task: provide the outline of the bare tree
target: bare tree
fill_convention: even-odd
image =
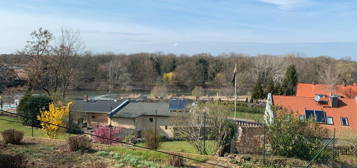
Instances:
[[[166,96],[168,91],[167,90],[166,86],[156,86],[154,87],[153,87],[150,94],[152,95],[150,96],[154,96],[153,97],[161,99],[165,97]]]
[[[41,28],[31,33],[32,40],[28,41],[26,46],[22,53],[26,55],[29,59],[27,66],[29,80],[30,90],[39,89],[44,90],[46,94],[54,99],[64,99],[67,91],[74,79],[75,65],[75,61],[74,57],[79,55],[82,48],[82,44],[80,40],[79,31],[74,31],[70,29],[62,29],[57,43],[54,47],[51,43],[54,38],[52,33],[45,29]]]
[[[334,93],[335,88],[339,81],[339,77],[338,73],[337,73],[332,65],[328,65],[325,70],[324,72],[323,79],[322,79],[324,83],[328,85],[328,87],[326,88],[330,93],[332,96]]]
[[[49,58],[51,53],[52,47],[50,43],[53,39],[53,34],[47,30],[42,28],[40,28],[31,33],[31,40],[27,41],[27,45],[25,46],[24,50],[19,53],[26,55],[29,59],[27,66],[28,76],[28,82],[30,90],[37,89],[41,89],[45,91],[50,96],[50,92],[48,86],[48,81],[49,73],[48,75],[49,63]]]
[[[79,56],[81,51],[83,51],[83,44],[81,40],[79,31],[75,31],[71,29],[62,28],[58,40],[58,44],[54,48],[54,55],[52,63],[53,66],[52,69],[54,73],[53,75],[55,87],[54,85],[54,92],[59,92],[60,99],[65,99],[66,93],[69,88],[75,81],[76,65],[75,61],[77,56]]]
[[[192,95],[196,97],[196,100],[200,97],[204,95],[204,89],[200,86],[195,86],[195,87],[192,91]]]
[[[110,87],[114,87],[118,86],[121,88],[125,88],[129,85],[131,81],[131,77],[129,73],[128,72],[126,64],[127,63],[126,59],[118,58],[113,58],[113,59],[109,64],[109,77]]]
[[[218,103],[205,103],[201,104],[197,104],[193,105],[189,113],[187,114],[178,114],[174,117],[173,122],[175,126],[175,134],[182,138],[187,139],[196,149],[196,150],[202,154],[207,154],[204,140],[209,138],[212,139],[220,140],[219,136],[222,135],[223,128],[228,116],[230,111],[228,107],[222,104]],[[214,148],[218,149],[221,148],[217,146]]]

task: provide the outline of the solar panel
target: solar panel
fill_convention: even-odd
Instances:
[[[316,119],[315,117],[316,121],[317,122],[321,122],[319,123],[325,122],[325,113],[324,112],[319,110],[315,110],[315,115]]]
[[[305,110],[305,114],[307,121],[310,117],[314,117],[314,110]]]

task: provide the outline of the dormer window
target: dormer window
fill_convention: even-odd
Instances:
[[[342,117],[341,120],[341,125],[344,126],[349,126],[348,118],[346,117]]]

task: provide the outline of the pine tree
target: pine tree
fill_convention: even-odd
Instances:
[[[273,80],[274,79],[270,79],[268,83],[267,89],[267,93],[269,93],[276,94],[275,84]]]
[[[298,81],[298,75],[297,73],[294,65],[290,65],[287,69],[283,82],[282,88],[284,96],[285,95],[294,95],[295,93],[296,86]]]
[[[256,83],[256,84],[253,91],[252,97],[255,99],[261,99],[265,98],[265,94],[263,89],[261,80],[258,80]]]

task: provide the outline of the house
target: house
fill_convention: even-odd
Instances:
[[[333,136],[334,130],[336,131],[336,136],[338,137],[347,132],[357,134],[357,97],[349,98],[351,95],[355,96],[354,93],[355,86],[351,86],[337,85],[334,94],[332,94],[324,89],[328,86],[320,84],[298,84],[297,91],[297,96],[287,96],[273,95],[271,99],[271,105],[284,108],[291,112],[296,112],[300,119],[304,120],[312,118],[315,122],[319,123],[322,127],[327,129],[330,137]]]
[[[317,94],[327,95],[331,95],[331,90],[333,95],[338,95],[344,98],[348,98],[353,99],[357,96],[357,86],[355,82],[354,85],[337,85],[332,88],[330,85],[324,84],[314,84],[298,83],[297,85],[296,96],[309,97],[313,97]]]
[[[156,128],[158,132],[158,135],[169,137],[173,137],[173,130],[171,122],[171,117],[173,116],[169,110],[169,104],[165,102],[131,102],[120,110],[116,112],[110,117],[110,121],[113,126],[117,126],[122,127],[127,129],[131,129],[135,132],[137,136],[141,136],[143,131],[147,129],[155,129],[155,125],[156,123]]]
[[[113,100],[90,100],[85,96],[83,100],[74,100],[70,107],[70,122],[72,122],[79,125],[80,127],[84,126],[91,127],[96,124],[108,124],[109,120],[108,119],[108,114],[114,111],[118,111],[122,106],[126,105],[127,101]]]

